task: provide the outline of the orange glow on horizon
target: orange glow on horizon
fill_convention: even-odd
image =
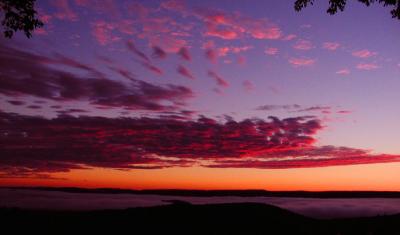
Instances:
[[[197,167],[183,168],[174,168],[154,170],[137,170],[123,171],[98,168],[90,170],[76,170],[66,173],[57,173],[52,176],[65,179],[29,179],[25,178],[1,179],[0,186],[42,186],[65,187],[102,188],[147,189],[259,189],[277,191],[300,190],[312,191],[343,190],[400,191],[400,163],[388,163],[386,164],[374,164],[330,167],[270,170],[264,169],[217,169]]]

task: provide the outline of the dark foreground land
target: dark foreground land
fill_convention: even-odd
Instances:
[[[179,196],[203,197],[224,196],[256,197],[284,197],[307,198],[381,198],[400,198],[400,192],[396,191],[318,191],[279,191],[257,190],[196,190],[174,189],[156,189],[138,190],[126,189],[104,188],[97,188],[91,189],[87,188],[65,187],[2,187],[8,189],[26,189],[42,191],[69,192],[67,193],[86,193],[109,194],[123,194],[146,195]]]
[[[263,204],[251,203],[201,205],[193,205],[184,202],[176,201],[170,205],[145,208],[135,208],[123,210],[107,210],[86,212],[68,211],[38,211],[9,208],[0,208],[0,222],[2,231],[10,231],[6,234],[144,234],[200,234],[204,235],[211,234],[306,234],[369,234],[400,234],[400,215],[382,216],[366,218],[324,220],[318,220],[305,217],[277,207]]]

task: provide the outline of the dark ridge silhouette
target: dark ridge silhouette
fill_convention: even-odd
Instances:
[[[162,201],[167,202],[174,205],[193,205],[189,202],[188,202],[181,200],[164,200]]]
[[[122,210],[106,210],[85,212],[69,211],[54,211],[24,210],[16,208],[0,208],[0,219],[3,231],[10,231],[10,234],[78,234],[86,232],[93,234],[186,234],[309,234],[396,234],[400,220],[400,215],[350,219],[320,220],[308,218],[277,207],[263,204],[253,203],[220,204],[208,205],[192,205],[188,203],[178,202],[171,205],[159,206],[147,208],[137,208]]]
[[[290,197],[313,198],[400,198],[400,192],[394,191],[315,191],[278,191],[256,190],[194,190],[172,189],[163,189],[141,190],[124,189],[102,188],[91,189],[87,188],[63,187],[5,187],[12,189],[25,189],[45,191],[54,191],[74,193],[93,193],[116,194],[134,194],[141,195],[148,194],[170,196],[184,196],[201,197],[224,196],[256,197],[260,196],[271,197]]]

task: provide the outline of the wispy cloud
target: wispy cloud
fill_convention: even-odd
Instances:
[[[266,105],[258,106],[256,109],[256,110],[265,111],[281,110],[288,110],[299,109],[303,106],[296,104],[291,104],[289,105]]]
[[[115,29],[115,25],[101,20],[100,21],[96,21],[92,23],[92,34],[95,39],[99,44],[104,46],[112,42],[115,42],[121,40],[121,37],[117,36],[116,36],[111,32]]]
[[[323,43],[322,47],[325,49],[333,51],[337,50],[340,46],[340,44],[336,42],[326,42],[324,43]]]
[[[237,32],[227,29],[219,29],[215,26],[212,24],[208,24],[207,29],[207,30],[204,34],[204,35],[209,36],[219,37],[220,38],[229,40],[236,39],[239,37]]]
[[[301,50],[309,50],[313,48],[314,47],[311,41],[307,40],[299,39],[293,46],[294,49]]]
[[[229,85],[229,83],[223,78],[215,72],[211,70],[209,70],[207,74],[216,81],[217,85],[221,87],[228,87]]]
[[[341,69],[337,71],[336,70],[336,74],[342,75],[346,75],[350,74],[350,70],[348,69]]]
[[[183,59],[187,61],[191,61],[192,59],[191,55],[188,49],[189,48],[183,47],[178,51],[178,55]]]
[[[193,92],[187,87],[168,84],[163,86],[150,84],[144,81],[138,80],[133,77],[129,77],[129,83],[121,82],[109,79],[103,74],[95,69],[70,59],[58,55],[54,58],[50,57],[45,57],[27,52],[7,47],[0,46],[0,72],[4,79],[0,79],[0,93],[7,96],[12,97],[30,96],[50,100],[57,102],[69,101],[74,102],[86,102],[94,106],[97,105],[144,110],[163,110],[178,109],[184,102],[188,98],[193,97]],[[50,67],[49,64],[59,64],[71,68],[79,69],[87,74],[82,76],[82,73],[72,73]],[[131,75],[126,71],[120,73],[118,70],[119,75]],[[164,104],[167,100],[170,104],[168,105]],[[34,73],[37,76],[29,76]]]
[[[254,19],[248,16],[244,16],[238,13],[229,13],[221,11],[210,9],[197,9],[194,14],[205,23],[206,29],[204,35],[218,37],[224,39],[230,40],[235,39],[246,36],[251,37],[257,39],[278,39],[282,37],[282,33],[279,27],[275,24],[265,19]]]
[[[195,79],[195,78],[191,71],[184,66],[183,65],[179,65],[177,69],[177,72],[181,75],[187,78],[191,79]]]
[[[144,60],[141,64],[147,69],[157,75],[163,75],[163,71],[158,67],[154,65],[149,62],[145,61]]]
[[[356,67],[357,69],[364,70],[374,70],[379,68],[381,66],[376,65],[378,64],[372,63],[359,63]]]
[[[253,83],[249,80],[245,80],[244,82],[243,80],[242,86],[244,87],[245,91],[249,92],[254,90],[255,87]]]
[[[152,47],[153,51],[153,57],[161,59],[165,59],[167,57],[167,53],[160,47],[158,46],[154,46]]]
[[[288,35],[283,37],[282,40],[285,41],[289,41],[294,39],[297,38],[297,35],[291,34]]]
[[[321,105],[313,106],[303,106],[298,104],[294,104],[276,105],[269,104],[265,105],[262,105],[257,107],[255,110],[264,111],[276,111],[283,110],[289,112],[320,112],[326,114],[331,112],[332,108],[329,106],[319,106]]]
[[[295,67],[301,67],[314,65],[316,61],[315,59],[305,58],[295,58],[293,57],[289,59],[289,63],[293,65]]]
[[[278,48],[273,47],[269,47],[264,50],[265,54],[270,55],[276,55],[278,52],[279,51]]]
[[[72,10],[72,9],[69,4],[69,1],[67,0],[54,0],[50,2],[54,5],[53,6],[57,9],[57,12],[53,15],[57,18],[63,20],[77,21],[78,20],[78,16],[76,12]]]
[[[142,60],[148,62],[150,62],[150,60],[147,55],[137,48],[133,42],[134,41],[129,40],[128,42],[127,40],[127,48]]]
[[[368,58],[374,56],[378,54],[377,52],[373,52],[369,50],[365,49],[363,50],[361,50],[352,52],[352,55],[356,57],[363,58]]]

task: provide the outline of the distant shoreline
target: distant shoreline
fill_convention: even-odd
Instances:
[[[0,189],[18,189],[27,190],[50,191],[73,193],[89,193],[112,194],[124,194],[147,195],[178,196],[205,197],[233,196],[244,197],[285,197],[308,198],[400,198],[400,191],[279,191],[257,190],[196,190],[174,189],[146,189],[142,190],[128,189],[102,188],[89,188],[67,187],[0,187]]]

